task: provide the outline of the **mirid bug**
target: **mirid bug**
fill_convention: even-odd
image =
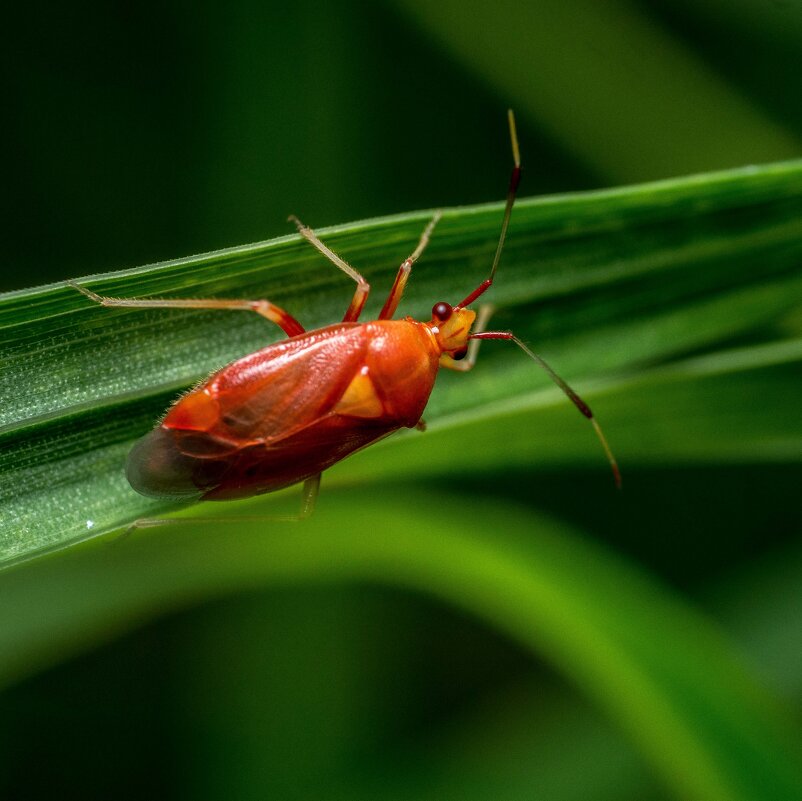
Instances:
[[[413,253],[400,266],[389,295],[376,321],[358,322],[370,289],[364,278],[295,217],[290,218],[306,240],[357,284],[342,322],[307,332],[295,318],[268,300],[149,300],[105,298],[73,283],[74,287],[99,304],[112,307],[224,309],[255,311],[280,327],[288,338],[228,364],[176,401],[156,428],[136,443],[128,456],[126,471],[131,486],[142,495],[165,499],[222,500],[249,497],[304,482],[300,516],[305,518],[314,506],[322,472],[350,454],[404,427],[419,427],[440,366],[465,372],[474,366],[480,341],[488,339],[511,340],[544,369],[595,428],[620,487],[620,474],[608,444],[588,405],[536,354],[511,332],[482,330],[489,316],[486,306],[477,313],[468,308],[493,285],[522,171],[514,118],[511,110],[508,115],[514,163],[498,243],[489,276],[455,306],[443,301],[434,304],[430,321],[393,320],[413,265],[426,248],[440,215],[436,214],[424,230]]]

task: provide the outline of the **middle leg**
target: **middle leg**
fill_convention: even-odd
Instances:
[[[324,244],[317,236],[312,229],[305,225],[295,216],[291,215],[288,219],[295,224],[300,234],[314,247],[336,266],[350,277],[358,284],[351,302],[343,318],[343,322],[352,322],[358,320],[369,294],[370,286],[361,274]]]

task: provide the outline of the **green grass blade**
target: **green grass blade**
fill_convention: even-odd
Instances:
[[[603,386],[624,389],[634,376],[691,352],[715,351],[724,343],[781,340],[801,334],[798,314],[802,277],[802,162],[791,162],[592,193],[523,200],[517,205],[492,300],[501,307],[493,326],[515,329],[581,391]],[[129,489],[122,474],[124,455],[133,440],[148,430],[175,395],[211,370],[278,337],[274,328],[255,315],[226,312],[111,310],[98,307],[70,287],[53,285],[0,296],[0,339],[4,391],[0,414],[0,562],[9,562],[61,546],[155,513],[160,508]],[[341,318],[352,289],[350,282],[295,236],[152,266],[82,279],[96,291],[115,296],[270,297],[311,328]],[[425,317],[435,299],[458,300],[486,276],[499,226],[501,205],[448,210],[415,274],[402,311]],[[455,426],[461,415],[497,416],[499,409],[540,407],[549,380],[503,343],[485,343],[480,368],[471,376],[444,375],[426,414],[433,429]],[[424,212],[338,227],[324,232],[326,241],[362,270],[375,288],[367,315],[379,308],[399,262],[409,253],[430,213]],[[627,425],[640,434],[641,454],[651,446],[642,422],[650,417],[653,399],[635,395],[626,410]],[[711,433],[712,457],[737,443],[740,432]],[[423,437],[409,443],[410,465],[431,463]],[[542,452],[536,423],[531,430],[530,458]],[[600,416],[612,421],[619,393]],[[551,430],[552,453],[560,447]]]

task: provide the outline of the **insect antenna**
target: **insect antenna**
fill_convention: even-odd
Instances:
[[[510,179],[501,231],[489,277],[483,281],[480,285],[454,308],[464,308],[468,306],[489,289],[493,282],[505,241],[512,210],[520,181],[521,169],[520,155],[515,120],[513,111],[508,109],[508,119],[514,164]]]
[[[591,423],[600,441],[612,470],[615,483],[618,490],[623,486],[619,467],[599,424],[588,405],[551,367],[544,359],[535,353],[521,340],[511,332],[480,332],[469,335],[471,340],[492,339],[509,340],[516,344],[537,364],[543,369],[557,386],[561,389],[577,408]]]

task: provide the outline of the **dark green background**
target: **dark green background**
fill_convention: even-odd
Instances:
[[[289,212],[317,226],[413,209],[501,199],[510,167],[504,109],[517,110],[525,167],[523,195],[591,188],[799,156],[802,151],[802,123],[798,71],[802,49],[802,5],[762,1],[542,2],[322,4],[304,0],[294,3],[33,5],[8,22],[2,58],[10,85],[5,120],[4,290],[161,260],[286,233]],[[614,726],[559,677],[486,626],[418,596],[374,585],[340,589],[255,591],[173,616],[19,685],[0,696],[0,792],[11,798],[77,794],[83,797],[442,798],[657,799],[664,793]],[[625,510],[593,471],[479,476],[469,488],[532,504],[581,525],[608,547],[643,565],[710,613],[749,651],[767,685],[802,720],[802,652],[793,555],[802,517],[797,500],[802,468],[789,465],[640,469],[629,474]],[[742,605],[745,588],[765,601],[759,613]],[[499,749],[487,758],[488,729]],[[475,779],[459,786],[462,767]]]

